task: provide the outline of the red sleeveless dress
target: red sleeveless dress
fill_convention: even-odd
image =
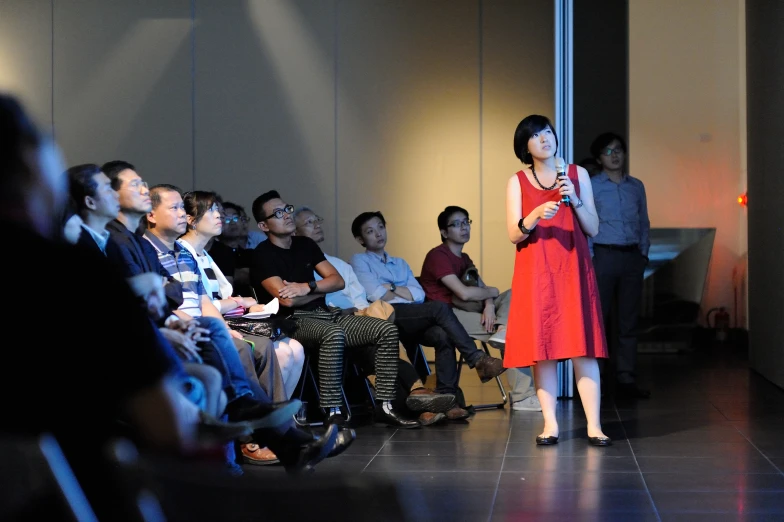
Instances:
[[[575,211],[571,206],[562,206],[551,220],[540,220],[529,237],[517,245],[505,347],[504,366],[508,368],[530,366],[541,360],[558,360],[581,356],[608,357],[598,288],[586,236],[580,227]],[[521,187],[523,216],[528,215],[536,207],[548,201],[558,201],[561,197],[557,188],[547,191],[538,189],[528,179],[523,171],[516,173]],[[569,164],[568,175],[575,187],[576,196],[581,196],[576,166]]]

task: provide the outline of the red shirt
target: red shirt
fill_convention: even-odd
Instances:
[[[465,270],[475,265],[468,255],[463,252],[459,258],[450,250],[445,242],[429,251],[424,260],[419,280],[428,300],[441,301],[452,306],[453,292],[440,280],[446,276],[454,273],[459,279]]]

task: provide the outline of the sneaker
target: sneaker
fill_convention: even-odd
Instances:
[[[498,330],[494,335],[489,338],[488,343],[491,346],[498,349],[503,349],[505,345],[506,329]]]
[[[537,396],[534,395],[520,401],[517,401],[512,404],[512,409],[516,411],[534,411],[538,412],[542,411],[540,403]]]

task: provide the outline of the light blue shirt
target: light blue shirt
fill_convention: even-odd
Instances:
[[[345,282],[345,286],[343,290],[326,294],[325,299],[327,306],[336,307],[343,309],[355,308],[358,310],[366,309],[369,305],[364,287],[360,284],[356,275],[352,267],[344,261],[338,258],[325,254],[325,257],[339,273]],[[314,277],[316,281],[323,279],[318,273],[314,271]]]
[[[353,256],[350,263],[367,294],[368,301],[373,302],[380,299],[386,294],[387,289],[381,285],[394,283],[398,287],[406,287],[411,293],[415,303],[424,303],[425,293],[406,261],[401,258],[392,257],[385,252],[382,256],[367,251]],[[397,303],[412,303],[400,297],[387,301],[392,304]]]
[[[85,224],[82,224],[82,228],[88,232],[92,237],[102,252],[106,255],[106,245],[110,236],[110,233],[107,229],[100,233],[94,230]]]
[[[650,224],[647,208],[647,202],[644,185],[642,181],[625,174],[620,183],[614,183],[604,171],[591,178],[594,199],[599,221],[599,232],[591,241],[591,247],[596,244],[613,245],[639,245],[640,252],[647,258],[650,246]]]

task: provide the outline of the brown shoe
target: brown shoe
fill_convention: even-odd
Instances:
[[[456,406],[445,413],[448,420],[453,420],[451,421],[459,420],[467,419],[470,415],[468,411],[458,406]]]
[[[426,388],[418,388],[410,392],[406,400],[406,407],[414,412],[423,412],[443,413],[456,406],[454,394],[440,394]]]
[[[259,445],[254,443],[241,444],[241,451],[243,456],[243,460],[246,464],[259,465],[271,465],[278,464],[279,460],[275,454],[268,448],[264,447],[259,447]]]
[[[442,413],[424,412],[420,414],[418,419],[421,426],[427,426],[435,424],[441,421],[446,419],[446,414]]]
[[[500,359],[485,354],[475,365],[475,369],[482,383],[487,382],[503,373],[506,369]]]

